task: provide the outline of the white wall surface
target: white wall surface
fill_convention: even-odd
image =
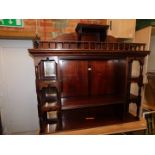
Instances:
[[[34,65],[33,60],[29,54],[27,49],[32,47],[32,41],[30,40],[0,40],[0,108],[2,120],[3,130],[4,134],[7,134],[30,133],[33,131],[37,131],[39,128],[38,119],[37,104],[37,100],[35,88],[35,76]]]
[[[148,63],[148,72],[151,71],[155,71],[155,36],[154,34],[151,38],[151,42],[150,47],[151,52],[149,56]]]

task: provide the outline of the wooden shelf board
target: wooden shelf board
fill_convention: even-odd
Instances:
[[[80,108],[91,107],[96,106],[94,107],[98,106],[114,104],[123,104],[125,101],[123,97],[117,96],[104,96],[100,97],[100,96],[95,97],[91,97],[87,96],[89,97],[82,97],[76,98],[78,97],[74,98],[75,97],[67,98],[63,98],[61,99],[62,107],[63,110],[74,109]]]
[[[140,120],[136,120],[134,116],[131,120],[131,117],[130,119],[123,122],[119,120],[120,121],[116,120],[115,119],[115,123],[113,120],[113,123],[104,124],[103,122],[99,124],[96,126],[89,127],[85,128],[80,128],[67,130],[57,131],[56,130],[54,131],[47,130],[47,127],[46,129],[46,133],[44,134],[48,134],[65,135],[87,135],[108,134],[117,134],[127,132],[137,131],[141,130],[145,130],[147,127],[146,120],[142,118]],[[47,125],[49,130],[50,125]]]
[[[66,131],[54,133],[55,134],[64,135],[62,134],[71,135],[88,135],[105,134],[114,134],[128,132],[143,130],[147,129],[146,128],[146,124],[145,120],[141,120],[139,121],[124,123],[117,124],[104,126],[96,127],[87,129],[83,129],[71,131]]]
[[[41,109],[43,113],[44,112],[53,111],[60,110],[60,105],[55,101],[56,102],[46,103],[45,103],[44,107],[43,105]]]

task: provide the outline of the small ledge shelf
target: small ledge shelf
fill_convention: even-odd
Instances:
[[[139,97],[133,94],[130,94],[130,102],[135,103],[137,103],[138,98]]]
[[[53,102],[49,103],[47,102],[41,107],[41,111],[44,112],[53,111],[60,110],[60,106],[57,102]]]

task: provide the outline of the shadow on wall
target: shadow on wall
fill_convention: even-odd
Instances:
[[[148,73],[148,82],[145,86],[145,97],[147,104],[151,107],[152,107],[153,110],[155,110],[155,72],[150,72],[152,73]]]
[[[0,113],[0,135],[4,134],[3,133],[2,127],[1,114],[1,110]]]

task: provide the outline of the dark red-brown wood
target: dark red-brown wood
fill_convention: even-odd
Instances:
[[[109,60],[91,61],[90,63],[91,73],[91,94],[94,95],[99,95],[118,94],[122,93],[124,88],[125,88],[125,79],[126,81],[125,72],[125,60],[119,60],[115,59],[113,60]],[[122,79],[121,81],[119,80]],[[120,81],[119,83],[117,82]]]
[[[82,96],[87,96],[88,94],[88,63],[87,61],[79,60],[60,60],[61,72],[61,77],[62,83],[61,81],[62,87],[62,92],[61,96],[64,97],[70,97],[77,96],[75,97]]]
[[[143,72],[144,57],[150,52],[145,50],[145,44],[131,43],[125,43],[117,42],[115,39],[111,38],[114,42],[110,42],[92,41],[93,36],[90,37],[90,41],[78,41],[78,35],[74,35],[73,37],[69,36],[68,38],[72,38],[74,40],[67,40],[67,35],[60,37],[61,41],[57,40],[49,42],[39,41],[33,49],[29,49],[30,54],[34,57],[36,77],[36,87],[38,102],[38,110],[40,126],[40,133],[44,133],[48,124],[56,124],[56,130],[72,129],[89,127],[102,125],[110,123],[121,122],[126,121],[128,118],[130,101],[136,103],[137,107],[137,116],[138,118],[141,104],[141,90],[143,79],[142,71]],[[138,77],[131,77],[132,63],[134,60],[138,60],[140,64],[140,72]],[[130,95],[130,86],[132,82],[136,82],[138,85],[138,96]],[[46,71],[44,63],[50,61],[53,65],[50,72]],[[48,118],[48,112],[57,112],[53,118]],[[46,73],[52,73],[52,76],[46,76]],[[105,38],[108,40],[109,36]]]

